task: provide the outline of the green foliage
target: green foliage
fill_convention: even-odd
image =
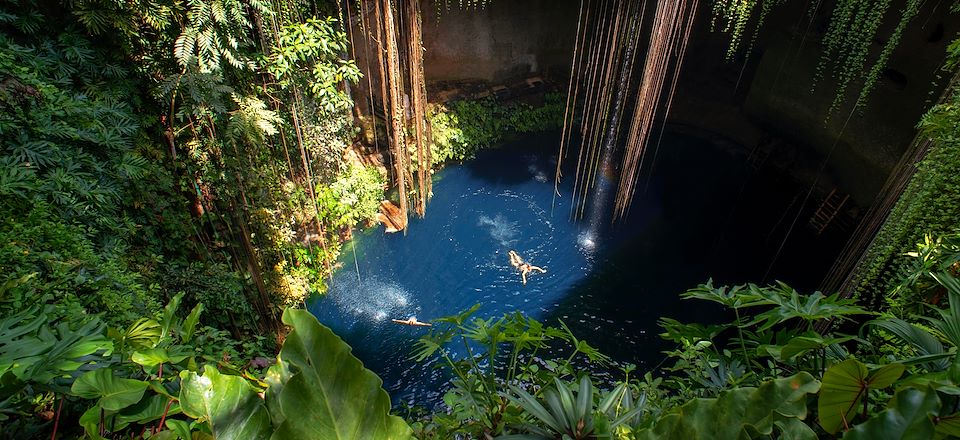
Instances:
[[[207,316],[209,324],[219,328],[230,328],[231,321],[243,323],[251,327],[257,318],[244,292],[245,284],[241,274],[234,271],[226,264],[199,261],[183,264],[179,262],[171,262],[160,269],[160,285],[165,292],[183,292],[191,303],[203,303],[209,312]]]
[[[656,421],[652,427],[638,433],[636,439],[739,439],[764,438],[777,432],[785,438],[804,439],[817,439],[813,430],[803,423],[807,416],[807,396],[817,392],[821,383],[805,371],[790,377],[767,381],[756,387],[742,387],[724,393],[718,398],[696,399],[670,411]]]
[[[548,439],[557,438],[584,439],[608,436],[623,425],[642,413],[647,408],[642,404],[626,408],[621,413],[617,411],[619,404],[629,397],[626,383],[622,383],[596,402],[593,384],[588,376],[582,376],[575,396],[567,384],[554,377],[554,386],[542,390],[543,403],[522,389],[514,386],[509,387],[517,397],[509,396],[510,401],[535,418],[544,428],[531,424],[522,425],[520,429],[528,431],[532,435],[510,435],[497,437],[501,439]]]
[[[208,423],[214,438],[226,440],[231,439],[267,439],[270,431],[270,419],[262,400],[257,394],[256,390],[243,377],[222,374],[208,364],[204,368],[202,376],[192,371],[184,371],[180,373],[181,381],[179,399],[182,411],[186,416]]]
[[[560,128],[563,122],[564,95],[552,93],[546,95],[545,105],[538,107],[533,107],[526,104],[501,104],[492,98],[486,98],[479,100],[460,100],[448,105],[435,106],[430,112],[433,144],[432,149],[433,160],[436,165],[449,161],[461,161],[471,158],[481,149],[490,147],[501,142],[509,135],[537,132]]]
[[[108,323],[114,324],[128,320],[140,314],[148,314],[158,309],[154,293],[143,285],[144,281],[140,275],[131,271],[117,252],[102,252],[89,228],[63,223],[47,204],[39,202],[28,208],[16,202],[0,208],[0,215],[12,220],[0,223],[0,269],[8,279],[14,279],[30,274],[37,274],[22,285],[10,290],[0,304],[0,311],[7,313],[17,312],[35,304],[57,304],[51,315],[57,317],[78,313],[106,312]]]
[[[323,105],[326,112],[342,111],[349,108],[352,104],[351,98],[337,88],[343,81],[358,82],[362,75],[354,60],[340,58],[348,49],[348,39],[334,18],[329,17],[324,20],[312,18],[303,23],[290,24],[279,31],[277,43],[265,65],[266,70],[275,76],[283,88],[298,85],[296,72],[311,74],[308,88]]]
[[[73,384],[70,392],[75,396],[87,399],[98,399],[96,406],[106,411],[117,411],[140,401],[148,386],[146,382],[136,380],[117,378],[110,368],[101,368],[81,375]]]
[[[781,5],[785,0],[752,1],[748,0],[714,0],[712,8],[711,30],[729,33],[730,39],[726,53],[727,60],[732,60],[739,53],[751,21],[754,17],[754,11],[758,5],[760,10],[753,25],[754,29],[751,34],[749,46],[745,51],[748,58],[751,54],[757,37],[767,17],[774,7]]]
[[[106,327],[97,319],[92,318],[83,322],[68,322],[52,323],[48,314],[52,307],[48,306],[41,311],[37,306],[6,318],[0,322],[0,376],[4,384],[4,391],[14,396],[28,386],[49,390],[62,390],[60,379],[69,377],[92,362],[92,354],[109,355],[113,348],[112,342],[101,335]]]
[[[832,61],[832,74],[837,82],[837,93],[829,111],[837,110],[847,97],[848,87],[857,80],[862,80],[863,84],[856,99],[856,105],[866,104],[866,99],[875,86],[893,51],[899,45],[904,29],[917,14],[922,3],[918,0],[908,0],[899,18],[897,25],[888,37],[881,51],[867,69],[871,48],[877,38],[878,32],[891,4],[890,0],[881,0],[865,2],[854,0],[842,0],[837,2],[831,15],[831,20],[824,39],[825,50],[817,69],[817,78],[823,77],[827,65]]]
[[[215,72],[221,69],[223,60],[236,69],[253,69],[256,65],[242,53],[242,49],[248,42],[246,30],[252,27],[245,8],[249,7],[263,14],[270,13],[265,3],[258,1],[243,2],[238,0],[194,0],[187,2],[188,10],[186,16],[187,20],[183,25],[181,32],[174,45],[173,52],[177,62],[184,70],[197,70],[201,73]]]
[[[336,227],[347,227],[364,222],[372,222],[379,210],[380,202],[383,198],[384,178],[376,168],[352,164],[329,186],[317,188],[317,200],[325,221]]]
[[[609,366],[610,359],[576,336],[564,324],[559,328],[550,327],[518,313],[487,319],[473,317],[480,304],[459,314],[435,320],[435,329],[419,340],[413,356],[419,362],[435,357],[441,359],[444,371],[452,376],[451,387],[444,396],[445,411],[436,413],[413,424],[417,437],[445,439],[459,434],[473,437],[505,435],[509,438],[552,438],[566,434],[580,439],[617,432],[628,432],[639,423],[637,418],[648,409],[640,381],[629,380],[630,367],[625,368],[626,379],[607,391],[598,390],[581,367]],[[648,378],[652,393],[656,393],[653,378]],[[575,379],[579,375],[579,380],[573,385],[567,384],[567,378]],[[510,394],[499,393],[506,388],[512,390]],[[570,386],[578,389],[575,395]],[[463,347],[460,355],[456,347]]]
[[[287,309],[283,321],[292,327],[277,361],[262,380],[222,358],[200,355],[205,341],[195,334],[203,307],[197,304],[185,318],[178,317],[182,293],[169,302],[159,320],[140,318],[123,331],[112,328],[109,332],[120,352],[112,353],[113,343],[105,337],[105,327],[95,318],[76,331],[63,322],[50,331],[46,315],[24,313],[0,321],[0,423],[5,435],[17,436],[30,432],[29,405],[44,393],[68,393],[73,401],[59,421],[67,433],[74,429],[67,421],[76,420],[89,438],[146,437],[154,433],[162,438],[193,438],[206,435],[221,439],[267,439],[324,438],[347,439],[410,439],[410,429],[402,419],[389,415],[390,402],[378,378],[350,354],[350,348],[306,311]],[[83,414],[69,414],[74,407]]]
[[[950,266],[960,254],[960,188],[960,130],[960,92],[954,87],[945,92],[945,100],[927,112],[920,122],[920,130],[932,143],[926,156],[917,165],[917,169],[910,182],[879,231],[857,271],[859,278],[857,293],[868,300],[882,298],[889,293],[888,302],[891,309],[900,316],[914,312],[924,303],[936,299],[922,284],[930,279],[920,276],[928,272],[932,265]],[[905,277],[914,280],[904,289],[896,288]],[[924,259],[918,260],[912,255],[921,255]],[[938,239],[924,238],[930,235]]]
[[[893,52],[899,45],[903,32],[917,14],[922,4],[921,0],[908,0],[896,18],[896,23],[889,35],[882,39],[882,49],[877,53],[871,49],[876,41],[881,41],[879,32],[891,6],[890,0],[840,0],[835,3],[823,43],[824,47],[814,80],[819,81],[828,74],[836,80],[836,95],[827,113],[833,113],[847,100],[850,86],[861,83],[856,95],[856,106],[865,105],[868,97],[875,87]],[[760,30],[774,8],[784,3],[784,0],[713,0],[711,29],[729,34],[730,38],[726,54],[728,60],[734,59],[744,46],[749,28],[753,27],[745,52],[747,58],[751,55]],[[809,20],[816,20],[821,2],[810,3]]]
[[[936,392],[929,390],[920,390],[913,388],[906,388],[897,392],[891,401],[888,408],[865,423],[855,426],[844,438],[859,440],[889,438],[914,438],[921,439],[934,437],[935,428],[934,419],[938,414],[941,402]]]
[[[818,406],[820,424],[827,433],[835,434],[846,422],[852,420],[861,403],[869,393],[871,389],[882,389],[891,386],[903,373],[905,367],[901,364],[888,364],[868,373],[867,366],[855,359],[848,359],[829,368],[824,375]]]
[[[72,382],[95,361],[103,356],[109,356],[113,348],[112,342],[103,335],[105,326],[96,318],[75,317],[71,321],[54,323],[49,316],[53,306],[40,307],[36,306],[9,316],[0,321],[0,432],[13,437],[27,435],[36,429],[27,415],[31,415],[38,403],[51,393],[62,393],[68,391]]]
[[[271,368],[267,380],[266,400],[276,430],[272,437],[276,439],[318,438],[341,439],[410,439],[410,429],[402,419],[389,415],[390,399],[381,387],[382,382],[375,374],[364,368],[360,361],[350,354],[350,347],[330,330],[322,325],[308,311],[289,309],[284,312],[283,321],[292,327],[278,358],[278,364]]]
[[[234,95],[233,100],[239,108],[231,113],[228,128],[228,135],[232,140],[246,142],[250,144],[260,144],[265,138],[278,134],[277,126],[281,125],[282,119],[274,112],[267,109],[267,104],[254,96],[243,97]]]
[[[938,294],[926,288],[933,284],[926,275],[938,264],[942,270],[955,263],[960,250],[960,179],[960,90],[952,82],[945,91],[941,101],[924,115],[919,124],[922,137],[919,141],[930,141],[927,155],[916,165],[916,170],[906,188],[890,212],[855,271],[857,277],[856,294],[868,301],[877,302],[884,297],[890,310],[899,316],[906,316],[921,309],[924,303],[937,300]],[[954,70],[960,57],[960,39],[949,45],[945,68]],[[908,12],[917,5],[911,0],[906,7]],[[904,278],[911,280],[905,286],[899,287]],[[901,22],[895,32],[900,32],[905,22]],[[888,51],[890,40],[883,53]]]
[[[9,220],[0,225],[0,283],[36,272],[36,278],[12,292],[11,311],[36,303],[58,303],[53,318],[74,313],[104,313],[103,320],[116,328],[158,313],[161,304],[176,292],[185,292],[186,304],[206,303],[213,328],[200,327],[197,335],[230,353],[258,349],[260,333],[277,330],[278,307],[301,302],[309,293],[323,291],[322,281],[339,249],[338,232],[369,216],[373,177],[348,168],[342,154],[354,135],[342,82],[360,79],[356,65],[342,59],[348,48],[346,36],[335,19],[300,19],[317,13],[315,5],[226,0],[155,1],[124,3],[99,0],[66,3],[62,9],[26,0],[0,5],[0,178],[0,216]],[[346,172],[351,178],[333,190],[339,203],[318,207],[311,192],[325,192]],[[365,191],[354,201],[345,193],[359,189]],[[230,339],[248,335],[249,346]]]

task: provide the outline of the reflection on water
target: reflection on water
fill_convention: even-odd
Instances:
[[[727,229],[717,226],[715,218],[725,218],[736,208],[746,169],[742,159],[686,138],[665,136],[658,171],[648,190],[637,195],[627,221],[611,228],[608,217],[588,210],[589,218],[581,223],[569,222],[571,178],[560,187],[561,197],[554,198],[554,184],[544,170],[554,170],[556,138],[549,136],[518,141],[501,149],[484,152],[477,159],[461,166],[451,166],[438,173],[434,196],[423,219],[411,218],[408,233],[385,235],[379,227],[356,234],[356,261],[362,280],[350,269],[335,274],[328,294],[309,303],[309,310],[348,342],[365,365],[381,376],[394,401],[428,405],[438,402],[446,379],[431,361],[421,365],[410,360],[417,339],[429,329],[394,324],[390,320],[417,316],[422,322],[458,313],[480,302],[479,317],[493,317],[517,310],[555,326],[561,318],[575,333],[614,358],[652,369],[662,358],[663,343],[658,337],[657,318],[668,315],[686,321],[720,319],[713,310],[679,300],[678,293],[712,277],[719,282],[755,281],[771,251],[765,248],[764,235],[780,216],[775,197],[760,193],[760,210],[739,209]],[[508,251],[515,250],[529,263],[547,269],[547,273],[531,274],[526,286],[508,258]],[[344,267],[354,266],[354,252],[343,252]],[[756,185],[767,192],[775,185]],[[602,177],[600,186],[612,184]]]

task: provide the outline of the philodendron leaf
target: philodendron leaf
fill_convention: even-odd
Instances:
[[[930,388],[924,389],[906,388],[897,392],[887,409],[877,414],[865,422],[854,427],[843,436],[844,440],[925,439],[933,438],[935,428],[932,417],[936,416],[940,408],[941,403],[936,391]]]
[[[818,401],[818,409],[820,424],[826,432],[834,434],[839,431],[842,426],[849,425],[863,398],[871,388],[876,389],[885,388],[891,385],[902,375],[905,367],[901,364],[888,364],[870,373],[864,364],[855,359],[848,359],[829,368],[824,375],[823,384]]]
[[[816,393],[821,384],[808,373],[802,372],[793,376],[764,382],[758,388],[746,387],[730,390],[713,399],[695,399],[669,412],[656,421],[652,427],[637,432],[636,439],[685,439],[712,440],[765,437],[773,435],[775,429],[780,430],[781,438],[802,439],[815,439],[817,434],[801,421],[807,417],[806,399],[808,394]]]
[[[282,421],[271,439],[306,439],[355,440],[371,439],[386,440],[411,438],[412,432],[403,419],[389,415],[390,399],[381,386],[382,382],[374,373],[364,368],[361,362],[350,353],[350,347],[330,330],[319,323],[313,315],[304,310],[288,309],[283,313],[283,322],[294,329],[286,339],[279,356],[280,361],[288,364],[292,376],[282,388],[269,387],[266,391],[271,413],[282,412]]]
[[[172,354],[163,348],[153,348],[134,352],[131,357],[131,360],[135,363],[147,368],[152,368],[163,363],[171,363],[176,364],[181,362],[189,356],[187,355],[176,352]]]
[[[253,387],[244,378],[221,374],[212,366],[206,365],[202,376],[190,371],[181,372],[180,404],[182,412],[190,417],[208,422],[214,438],[218,440],[248,440],[265,439],[269,437],[271,427],[269,416],[261,398]]]
[[[878,389],[889,387],[900,378],[905,370],[905,366],[898,363],[884,365],[871,373],[868,379],[871,388]]]
[[[166,427],[171,431],[176,433],[178,439],[183,440],[188,440],[192,439],[191,428],[190,423],[182,420],[168,419],[166,422]]]
[[[134,349],[148,349],[154,347],[160,339],[161,333],[161,325],[152,319],[142,318],[130,325],[120,337],[120,342]]]
[[[83,374],[72,384],[71,393],[76,396],[89,399],[99,399],[98,405],[106,411],[117,411],[140,401],[148,385],[145,381],[115,377],[111,368],[101,368]]]

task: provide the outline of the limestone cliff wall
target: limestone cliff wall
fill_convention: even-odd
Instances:
[[[853,113],[848,105],[829,118],[825,116],[836,91],[833,84],[824,80],[814,89],[814,77],[821,50],[820,44],[833,3],[824,1],[817,18],[810,27],[802,18],[808,2],[791,1],[771,14],[759,37],[754,55],[748,60],[727,61],[724,57],[727,35],[711,32],[709,10],[703,3],[681,78],[669,122],[717,134],[743,146],[748,150],[774,136],[783,156],[798,157],[796,172],[811,182],[821,159],[829,154],[829,163],[818,184],[850,193],[860,205],[869,204],[915,133],[915,124],[944,86],[938,71],[947,44],[960,32],[960,14],[949,14],[944,6],[928,1],[903,35],[901,47],[892,55],[888,69],[867,104]],[[569,69],[576,29],[579,0],[492,0],[486,8],[440,10],[434,0],[424,1],[425,73],[429,81],[478,79],[496,83],[533,74],[563,77]],[[888,15],[894,18],[902,8],[902,0],[894,0]],[[895,22],[888,20],[880,35],[887,36]],[[365,49],[358,48],[359,65],[364,68]],[[885,41],[878,39],[872,47],[877,53]]]
[[[423,27],[425,74],[431,80],[479,79],[496,82],[529,74],[561,69],[568,71],[576,33],[577,14],[581,3],[577,0],[493,0],[487,7],[480,9],[458,9],[444,10],[433,1],[424,2]]]

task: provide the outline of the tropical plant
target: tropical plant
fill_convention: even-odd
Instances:
[[[481,308],[478,304],[459,314],[434,320],[435,328],[418,341],[414,354],[414,360],[424,361],[432,357],[439,357],[447,374],[452,376],[450,388],[442,398],[449,414],[435,413],[414,426],[419,437],[445,438],[456,433],[477,437],[502,435],[511,432],[541,433],[526,417],[519,413],[524,405],[536,408],[535,400],[525,398],[538,396],[548,388],[553,390],[549,395],[562,400],[569,396],[570,391],[563,380],[576,378],[579,366],[608,366],[611,360],[585,341],[577,337],[563,323],[558,329],[517,313],[487,319],[472,317]],[[602,417],[611,421],[623,418],[616,426],[605,422],[602,428],[608,431],[630,421],[646,407],[632,396],[641,394],[637,384],[626,381],[605,396],[615,395],[607,405],[597,406],[602,399],[595,402],[593,384],[589,378],[581,377],[581,402],[589,401],[589,411],[580,409],[584,406],[549,407],[553,418],[540,421],[554,423],[560,415],[576,409],[575,414],[594,416],[597,409],[602,409]],[[577,420],[587,423],[586,418],[564,419],[564,427],[578,433]],[[570,353],[564,357],[544,357],[559,350]],[[514,393],[504,394],[497,391],[509,387]],[[581,434],[588,435],[585,425],[578,428]],[[615,401],[615,410],[608,411]],[[547,430],[556,428],[548,423]]]
[[[804,371],[793,376],[764,382],[757,387],[742,387],[731,390],[716,398],[695,399],[667,412],[655,421],[651,427],[638,432],[634,438],[641,439],[733,439],[766,438],[777,434],[783,438],[804,439],[817,439],[815,432],[804,422],[808,415],[807,402],[808,395],[816,393],[821,383]]]
[[[52,435],[56,435],[57,425],[69,433],[76,428],[65,422],[76,419],[88,438],[134,437],[139,438],[190,438],[207,435],[220,439],[312,438],[363,439],[410,439],[410,429],[401,418],[389,415],[390,402],[378,378],[349,353],[351,348],[304,310],[286,310],[282,320],[292,328],[275,363],[262,379],[222,358],[203,355],[196,334],[203,306],[198,303],[184,319],[177,316],[182,293],[169,302],[159,319],[140,318],[124,330],[106,328],[95,318],[77,330],[61,323],[53,331],[45,329],[46,317],[35,309],[0,321],[0,422],[5,436],[38,432],[26,412],[41,393],[52,393],[58,403]],[[82,408],[78,419],[69,412],[78,406]],[[73,400],[62,413],[64,400]]]
[[[582,376],[575,396],[568,385],[554,377],[554,385],[540,391],[543,396],[542,402],[519,387],[509,386],[514,395],[508,395],[510,401],[535,418],[539,425],[531,424],[520,425],[519,429],[531,433],[524,435],[508,435],[497,437],[501,439],[552,439],[556,438],[587,439],[608,437],[619,428],[638,417],[645,409],[645,396],[641,396],[638,404],[633,404],[627,383],[622,383],[608,393],[599,396],[599,402],[595,402],[595,393],[591,379],[587,376]],[[625,402],[630,402],[622,407]]]
[[[490,147],[503,141],[507,136],[524,133],[533,133],[559,129],[563,124],[564,96],[556,93],[548,93],[542,106],[535,107],[525,104],[502,104],[491,98],[476,100],[460,100],[449,104],[434,106],[429,113],[433,142],[432,147],[433,163],[439,165],[449,161],[462,161],[473,157],[479,150]]]

